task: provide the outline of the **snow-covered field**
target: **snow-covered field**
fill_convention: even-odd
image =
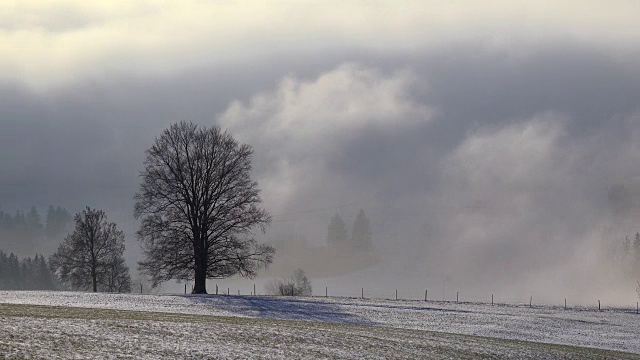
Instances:
[[[6,357],[116,358],[123,357],[245,358],[249,357],[292,358],[451,358],[493,356],[519,358],[640,358],[640,315],[630,310],[565,309],[556,307],[499,305],[339,298],[294,298],[247,296],[192,296],[105,294],[65,292],[16,292],[0,291],[0,349]],[[593,348],[623,351],[628,354],[603,352]]]

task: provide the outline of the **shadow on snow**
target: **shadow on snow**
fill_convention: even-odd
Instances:
[[[208,306],[209,305],[218,309],[224,310],[246,316],[271,319],[314,321],[329,322],[350,324],[373,325],[377,324],[370,320],[356,315],[344,312],[341,307],[336,304],[299,299],[292,299],[280,297],[248,296],[210,295],[181,295],[196,304]]]

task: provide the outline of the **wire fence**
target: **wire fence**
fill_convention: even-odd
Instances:
[[[456,304],[498,306],[513,306],[540,309],[544,308],[589,311],[613,311],[640,314],[640,301],[634,299],[626,305],[605,303],[599,299],[594,299],[589,302],[584,301],[573,302],[568,298],[562,298],[559,302],[539,301],[532,295],[527,298],[501,297],[494,294],[489,294],[482,296],[456,291],[443,292],[442,289],[423,289],[420,296],[416,296],[417,291],[404,292],[400,289],[388,289],[383,291],[379,288],[353,287],[336,286],[332,288],[327,285],[321,287],[315,286],[312,296],[304,298],[319,299],[325,298],[376,301],[393,301],[448,305]],[[230,296],[264,296],[275,297],[280,295],[268,294],[264,288],[255,283],[248,286],[223,286],[216,284],[209,288],[209,295]],[[190,294],[193,289],[191,283],[184,283],[182,294]],[[165,294],[177,294],[174,292],[168,292]]]

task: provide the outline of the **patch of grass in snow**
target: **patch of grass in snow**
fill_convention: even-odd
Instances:
[[[640,359],[639,355],[606,350],[418,330],[399,329],[390,327],[290,320],[281,320],[104,309],[34,305],[0,304],[0,354],[6,358],[144,358],[149,359],[164,358],[342,358],[375,359],[396,358],[413,359],[474,359],[497,358],[538,359]]]

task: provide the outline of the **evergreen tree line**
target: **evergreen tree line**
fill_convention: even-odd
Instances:
[[[330,246],[342,251],[355,252],[367,252],[373,250],[373,246],[371,240],[372,235],[370,229],[370,222],[365,213],[361,208],[354,222],[351,233],[351,236],[349,236],[345,223],[339,214],[335,214],[330,220],[328,227],[327,244]]]
[[[634,281],[638,279],[640,275],[640,234],[638,231],[633,237],[626,235],[621,240],[612,242],[608,250],[610,259],[623,271],[624,275],[627,279],[633,279]]]
[[[51,270],[47,261],[42,255],[36,254],[34,258],[28,257],[20,260],[16,255],[12,253],[8,254],[0,250],[0,290],[55,290],[61,288],[57,276]]]
[[[640,233],[636,233],[633,241],[629,238],[628,234],[625,238],[622,245],[622,259],[624,263],[629,263],[633,264],[633,270],[640,269]]]
[[[37,253],[44,253],[48,254],[52,253],[59,242],[66,232],[72,218],[66,209],[59,207],[49,206],[44,221],[36,208],[33,205],[30,210],[26,212],[21,210],[17,211],[13,214],[6,212],[0,210],[0,249],[21,255]]]

